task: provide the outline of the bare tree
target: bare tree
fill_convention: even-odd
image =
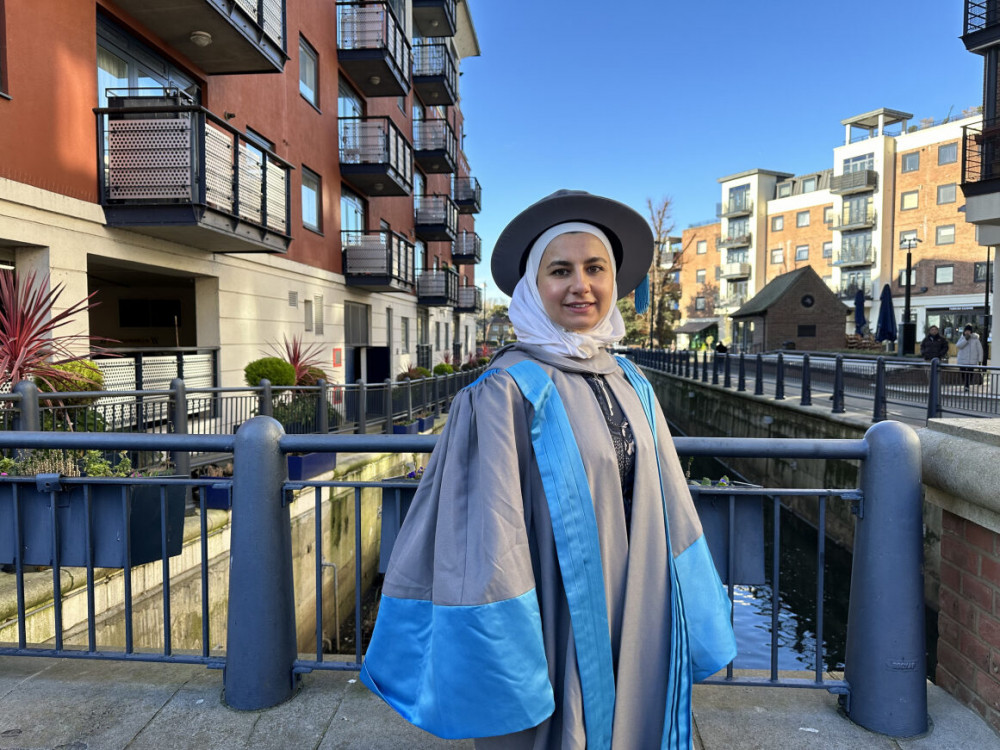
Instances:
[[[647,205],[649,220],[654,236],[654,252],[652,264],[649,272],[650,284],[650,309],[649,313],[650,347],[656,341],[661,347],[674,340],[673,324],[675,320],[675,310],[680,298],[680,288],[674,279],[678,275],[683,263],[683,247],[675,248],[670,242],[670,235],[674,228],[671,218],[672,198],[663,197],[655,203],[652,198],[647,198]]]

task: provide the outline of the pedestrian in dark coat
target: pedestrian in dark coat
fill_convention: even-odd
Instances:
[[[941,336],[937,327],[932,325],[928,329],[927,334],[920,344],[920,350],[922,358],[928,362],[936,358],[942,361],[947,361],[949,349],[947,340]]]

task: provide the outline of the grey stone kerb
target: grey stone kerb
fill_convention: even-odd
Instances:
[[[925,486],[925,500],[994,532],[1000,534],[1000,419],[930,419],[927,427],[918,432],[922,451],[922,480]]]

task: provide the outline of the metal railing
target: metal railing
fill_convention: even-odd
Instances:
[[[748,232],[740,235],[731,235],[723,236],[717,244],[718,247],[722,248],[746,246],[750,245],[752,241],[752,233]]]
[[[418,120],[413,123],[414,145],[414,151],[419,157],[424,152],[445,152],[452,162],[456,160],[457,142],[455,134],[449,122],[445,119],[431,119],[427,120]]]
[[[752,213],[754,204],[752,199],[748,197],[737,199],[730,199],[728,202],[716,204],[716,216],[722,218]]]
[[[873,262],[873,247],[869,237],[867,242],[854,244],[842,244],[833,265],[842,265],[846,266],[859,265],[871,265]]]
[[[441,77],[445,79],[445,85],[450,93],[450,98],[452,102],[458,89],[457,82],[457,68],[454,58],[451,54],[447,45],[439,44],[424,43],[415,45],[413,49],[414,56],[413,79],[420,77]],[[414,84],[419,83],[415,79]]]
[[[415,222],[418,232],[422,226],[443,227],[453,235],[457,232],[458,222],[458,208],[448,195],[424,195],[422,196],[414,196],[414,204]]]
[[[364,649],[362,613],[365,511],[373,512],[363,493],[383,490],[382,521],[400,522],[384,509],[404,483],[397,481],[287,481],[287,453],[429,453],[437,443],[433,436],[287,435],[275,421],[259,416],[241,426],[237,434],[204,436],[14,432],[0,433],[0,451],[36,449],[233,452],[233,480],[180,480],[180,487],[215,485],[231,492],[232,514],[225,648],[217,648],[209,625],[210,575],[208,514],[205,499],[200,500],[199,517],[190,535],[199,552],[190,570],[200,572],[201,630],[196,647],[182,650],[171,643],[171,592],[180,580],[171,577],[169,559],[178,552],[167,520],[171,512],[166,488],[173,480],[67,480],[51,475],[34,479],[0,478],[0,508],[13,514],[15,534],[11,546],[17,592],[16,614],[7,618],[17,637],[0,655],[39,656],[197,663],[224,668],[225,697],[231,707],[250,711],[275,705],[293,696],[297,675],[314,670],[359,670]],[[926,730],[919,443],[911,428],[891,421],[871,427],[863,440],[819,440],[712,438],[674,439],[679,456],[769,457],[856,460],[861,462],[860,488],[754,489],[770,498],[776,515],[783,495],[818,497],[820,520],[824,520],[827,500],[849,501],[858,517],[843,680],[826,679],[823,653],[823,527],[818,535],[816,669],[813,679],[782,679],[777,667],[777,627],[772,628],[771,676],[759,680],[735,675],[731,664],[724,675],[707,680],[713,684],[819,688],[843,695],[848,716],[868,729],[897,736],[913,736]],[[133,586],[133,540],[128,522],[133,487],[154,486],[159,494],[159,526],[149,533],[151,570],[160,567],[163,637],[157,643],[137,643]],[[333,513],[353,527],[354,623],[356,635],[353,661],[325,654],[322,637],[340,627],[325,616],[324,596],[337,594],[339,571],[324,547],[324,495]],[[296,491],[312,497],[316,552],[313,556],[316,656],[298,657],[289,506]],[[106,644],[97,637],[96,552],[116,517],[125,525],[121,580],[125,644]],[[27,539],[40,535],[56,541],[50,556],[53,643],[32,641],[35,631],[25,626],[35,588],[26,586]],[[86,614],[80,621],[87,634],[81,647],[71,646],[62,635],[71,626],[64,617],[60,541],[72,531],[81,550],[72,561],[86,570]],[[733,598],[736,526],[733,520],[740,489],[716,490],[728,508],[729,595]],[[108,484],[121,494],[120,514],[94,503],[98,489]],[[773,603],[779,601],[781,571],[777,551],[772,560]],[[82,512],[82,522],[58,511],[60,499]],[[85,490],[76,498],[61,495],[79,483]],[[883,630],[892,623],[893,639],[872,637]],[[775,524],[774,549],[780,548],[780,524]],[[28,498],[32,483],[40,497]],[[887,670],[886,663],[907,665]]]
[[[415,247],[405,237],[389,230],[373,231],[342,230],[343,265],[345,276],[384,277],[410,289],[415,285]]]
[[[832,229],[843,231],[864,228],[871,228],[875,226],[877,217],[877,212],[871,208],[859,210],[853,210],[845,208],[840,215],[833,215],[830,225]]]
[[[460,286],[458,293],[458,302],[455,307],[455,312],[474,313],[478,313],[482,311],[482,291],[480,287],[476,286]]]
[[[997,25],[1000,21],[1000,8],[995,0],[965,0],[964,22],[965,34],[968,34]]]
[[[478,213],[481,209],[481,187],[477,178],[469,176],[465,177],[455,177],[453,187],[454,200],[459,207],[460,212],[465,213]]]
[[[700,357],[695,351],[628,350],[627,355],[639,365],[657,371],[725,387],[784,400],[788,389],[793,388],[798,394],[802,405],[813,406],[813,392],[828,394],[832,413],[845,413],[845,397],[853,397],[872,414],[872,423],[892,418],[923,425],[927,419],[945,416],[1000,417],[1000,368],[988,366],[962,366],[917,360],[785,352],[749,355],[745,353],[710,354],[705,351]]]
[[[412,190],[413,176],[413,152],[412,148],[402,133],[388,117],[343,117],[338,120],[339,134],[339,157],[341,165],[383,166],[386,171],[408,190]]]
[[[345,2],[341,0],[337,2],[337,48],[342,51],[385,50],[399,81],[409,81],[412,67],[412,54],[409,42],[404,31],[387,2]]]
[[[456,236],[452,246],[452,262],[456,264],[478,264],[481,259],[481,238],[475,232],[464,230]]]
[[[418,300],[421,304],[432,305],[454,306],[458,303],[459,275],[450,269],[424,269],[417,278],[417,292]]]
[[[839,194],[869,190],[873,190],[877,187],[878,179],[878,175],[876,171],[872,170],[860,170],[831,177],[830,193]]]

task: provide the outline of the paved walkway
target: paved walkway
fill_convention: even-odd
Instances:
[[[4,750],[157,750],[300,749],[333,750],[472,750],[472,741],[442,741],[410,726],[374,696],[349,672],[316,672],[303,676],[300,691],[287,703],[263,711],[239,712],[226,708],[221,701],[222,673],[199,666],[24,657],[0,657],[0,747]],[[857,748],[868,750],[987,750],[1000,747],[1000,738],[976,715],[934,685],[928,685],[932,731],[922,738],[899,741],[863,730],[838,714],[836,696],[816,690],[700,686],[695,688],[695,747],[701,750],[827,750]]]

